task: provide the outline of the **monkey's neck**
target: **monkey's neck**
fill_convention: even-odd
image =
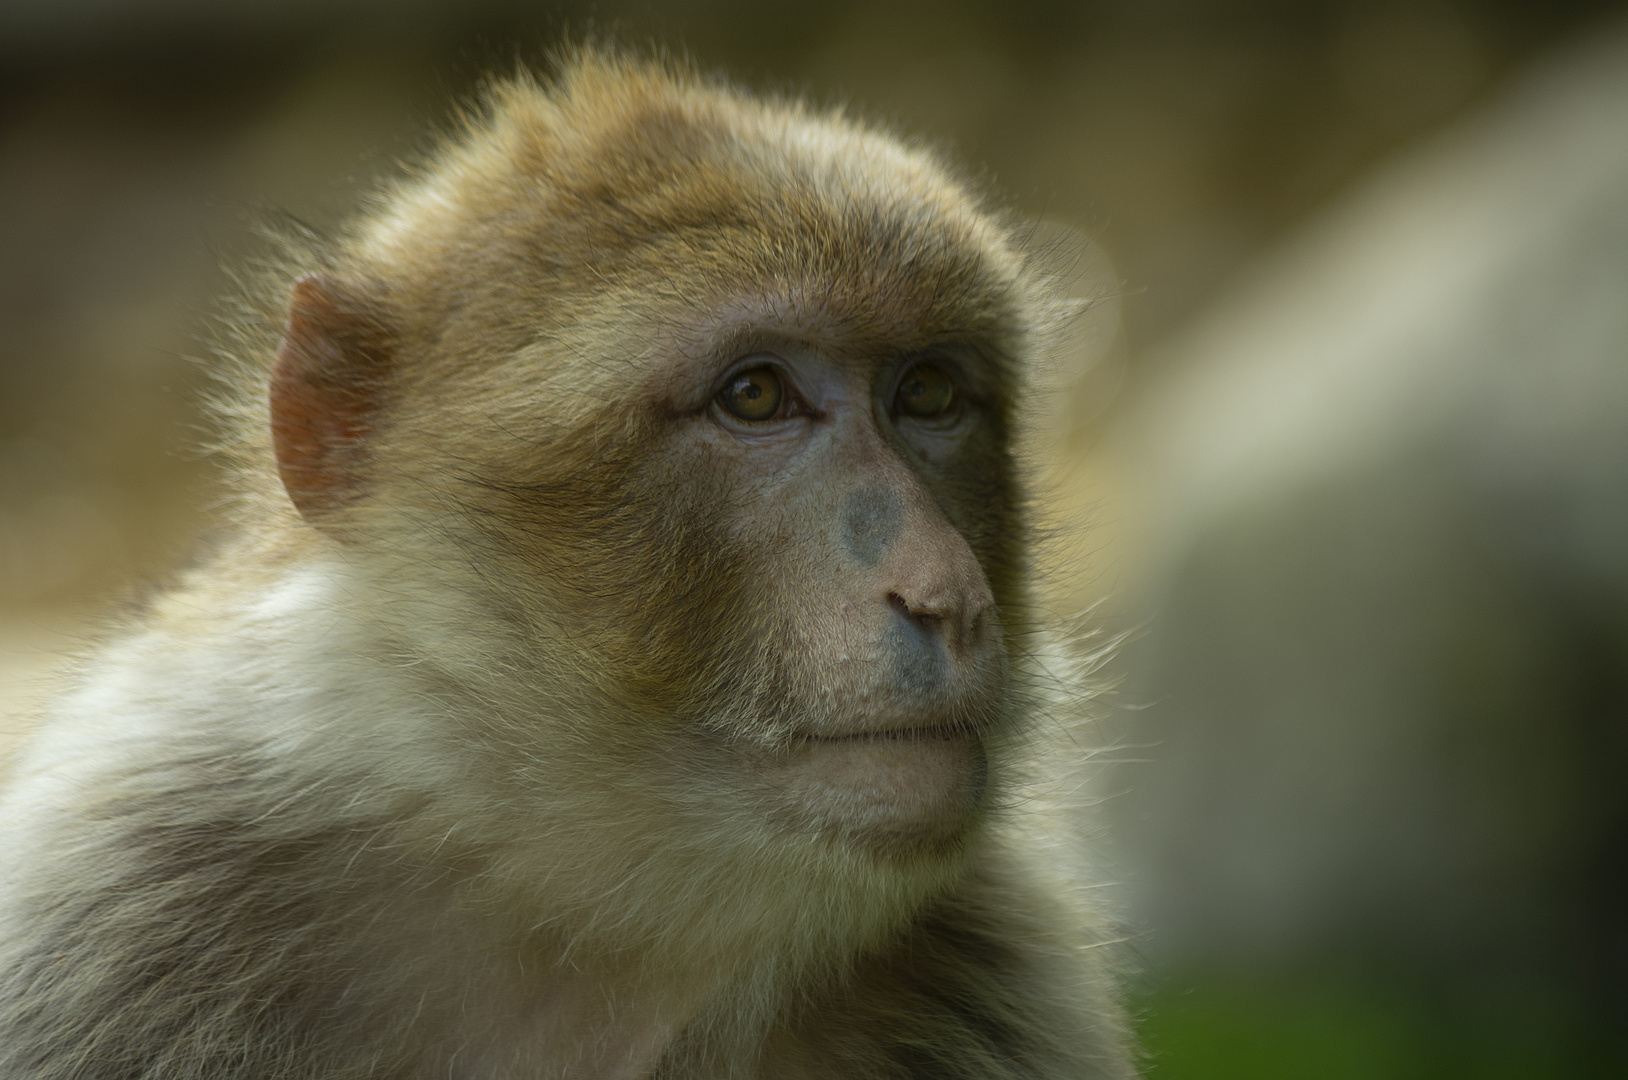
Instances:
[[[535,935],[495,935],[462,955],[460,968],[444,986],[448,1029],[432,1034],[427,1045],[463,1047],[455,1059],[430,1061],[431,1072],[466,1080],[518,1077],[630,1080],[756,1075],[758,1049],[783,1019],[793,1001],[818,995],[821,986],[841,978],[862,940],[851,933],[846,941],[833,925],[827,949],[740,948],[726,955],[694,949],[631,948],[611,954],[580,948],[565,949],[538,942]]]
[[[448,1044],[465,1048],[452,1061],[434,1063],[436,1072],[462,1080],[517,1076],[584,1078],[588,1080],[643,1080],[654,1075],[665,1053],[704,1008],[709,988],[648,977],[637,965],[609,962],[582,967],[562,963],[532,980],[517,994],[489,985],[484,1012],[468,1009],[473,1002],[461,1002],[460,1016]]]
[[[433,941],[445,967],[425,973],[435,983],[414,1039],[423,1049],[421,1071],[458,1080],[556,1080],[641,1080],[756,1075],[758,1050],[783,1017],[789,1002],[837,974],[837,965],[788,964],[783,957],[675,957],[657,950],[631,949],[611,955],[578,949],[568,955],[529,936],[493,934],[491,928],[466,927],[456,940],[407,930],[409,949],[421,940]],[[430,914],[426,926],[445,928],[446,916]]]

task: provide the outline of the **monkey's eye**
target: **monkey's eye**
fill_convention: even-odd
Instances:
[[[785,397],[785,388],[779,375],[768,367],[748,369],[736,375],[718,396],[719,403],[733,415],[746,421],[763,421],[776,417]]]
[[[896,392],[896,409],[903,415],[919,418],[931,418],[943,415],[954,405],[955,388],[950,376],[938,366],[927,363],[918,363],[907,370]]]

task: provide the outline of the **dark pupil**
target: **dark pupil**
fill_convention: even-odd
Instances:
[[[906,374],[898,392],[899,407],[906,414],[919,417],[935,416],[944,412],[949,406],[953,391],[948,377],[936,369],[919,367]]]
[[[779,408],[783,394],[779,378],[770,370],[755,370],[738,376],[724,397],[723,402],[730,411],[741,418],[751,420],[765,420],[775,415]]]

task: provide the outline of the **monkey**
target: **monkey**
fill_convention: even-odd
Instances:
[[[1136,1075],[1108,924],[1042,863],[1027,792],[1043,722],[1073,690],[1046,674],[1021,433],[1026,369],[1058,311],[1014,220],[926,148],[801,100],[752,95],[677,61],[583,46],[548,75],[507,77],[335,237],[297,236],[236,321],[226,419],[240,497],[228,538],[89,657],[12,768],[0,805],[0,1075],[7,1080],[532,1080],[536,1078],[1121,1078]]]

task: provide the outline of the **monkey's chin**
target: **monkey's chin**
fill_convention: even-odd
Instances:
[[[946,729],[920,729],[830,737],[808,736],[796,741],[785,764],[787,791],[803,818],[820,829],[892,854],[920,853],[955,843],[974,822],[987,785],[987,761],[981,738],[973,733]]]

